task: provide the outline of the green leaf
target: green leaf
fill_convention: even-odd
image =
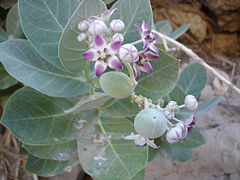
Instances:
[[[167,35],[168,37],[170,35],[173,30],[173,29],[169,21],[165,20],[164,21],[160,21],[155,24],[156,30],[162,33],[163,34]]]
[[[78,113],[64,113],[64,111],[68,109],[80,100],[77,98],[55,98],[44,95],[28,87],[19,90],[15,93],[11,97],[8,101],[5,107],[5,111],[3,115],[1,123],[7,127],[19,140],[26,144],[33,145],[46,145],[57,144],[73,140],[77,138],[95,124],[98,118],[98,113],[95,111],[89,111]]]
[[[72,112],[77,110],[78,111],[83,111],[91,109],[94,109],[99,107],[103,105],[109,100],[112,98],[110,97],[104,93],[99,93],[97,92],[91,95],[87,96],[86,96],[82,98],[81,99],[78,103],[71,108],[65,111],[66,112]]]
[[[135,146],[133,141],[122,140],[122,137],[128,135],[134,131],[133,125],[128,120],[124,119],[118,119],[102,117],[99,122],[98,126],[87,134],[80,138],[78,142],[78,146],[80,162],[85,172],[86,172],[97,179],[102,180],[117,180],[128,179],[132,178],[146,166],[148,158],[148,146],[142,147]]]
[[[129,180],[144,180],[144,177],[145,173],[144,169],[142,170],[132,178]]]
[[[60,40],[59,49],[59,56],[65,68],[72,72],[79,72],[83,70],[84,69],[84,65],[86,61],[82,56],[82,53],[89,49],[89,45],[85,41],[81,42],[77,41],[77,36],[79,32],[77,26],[79,22],[89,17],[90,16],[101,14],[101,13],[108,8],[106,6],[102,1],[98,0],[83,0],[80,4],[68,23],[64,30],[64,31]]]
[[[114,2],[115,1],[117,0],[104,0],[102,1],[106,4],[110,4]]]
[[[137,29],[134,25],[137,24],[142,24],[143,20],[144,20],[148,23],[150,28],[151,28],[153,20],[152,9],[150,2],[150,0],[118,0],[112,7],[111,9],[117,8],[118,10],[112,15],[111,19],[121,19],[125,24],[125,28],[122,33],[124,36],[124,43],[130,43],[136,41],[140,39],[140,37],[139,33]]]
[[[76,9],[81,0],[23,0],[19,0],[19,9],[22,27],[27,38],[36,51],[49,62],[54,65],[58,67],[63,67],[59,60],[58,55],[58,44],[62,33],[64,28],[68,21]]]
[[[23,144],[22,147],[27,150],[30,154],[38,158],[45,159],[63,161],[70,160],[76,157],[77,157],[77,143],[74,139],[74,141],[71,141],[59,144],[49,145],[34,146],[32,145]]]
[[[30,171],[40,176],[47,177],[56,175],[68,170],[69,169],[73,166],[77,164],[78,162],[77,158],[67,161],[60,161],[52,160],[40,159],[31,155],[28,155],[28,158],[25,166],[26,170]]]
[[[179,144],[179,146],[187,148],[195,148],[204,144],[205,144],[205,140],[201,133],[195,130],[194,130],[190,133],[188,133],[188,134],[184,141],[183,141],[177,144]]]
[[[139,111],[139,109],[136,103],[133,103],[129,100],[131,99],[126,98],[118,101],[108,108],[104,110],[103,109],[103,113],[106,117],[107,116],[115,118],[122,118],[135,116]]]
[[[6,89],[12,86],[13,85],[17,84],[19,82],[16,80],[7,73],[4,68],[2,64],[0,64],[0,89]]]
[[[8,36],[4,29],[3,30],[0,26],[0,43],[6,41],[8,38]]]
[[[59,68],[52,65],[46,61],[36,53],[27,40],[19,39],[8,41],[0,44],[0,61],[2,62],[8,73],[19,81],[41,92],[50,96],[61,97],[69,97],[77,95],[81,95],[86,93],[90,87],[89,83],[83,82],[84,79],[75,74],[68,73]]]
[[[176,85],[178,77],[179,63],[181,62],[163,51],[161,51],[161,53],[160,57],[156,60],[151,62],[151,63],[153,67],[153,73],[147,74],[149,73],[142,73],[141,77],[138,81],[138,84],[135,90],[136,94],[140,94],[146,97],[150,98],[155,101],[160,98],[167,95],[170,91],[171,92]]]
[[[183,25],[175,30],[176,31],[171,32],[169,36],[174,39],[177,39],[181,36],[186,32],[188,32],[186,31],[190,28],[191,24],[185,24],[187,25]]]
[[[21,26],[19,14],[18,7],[16,3],[10,10],[7,16],[6,26],[7,32],[9,36],[12,36],[12,38],[24,38],[24,34]]]
[[[207,81],[207,73],[204,67],[201,65],[197,63],[193,63],[189,65],[182,71],[179,80],[176,87],[170,94],[170,98],[175,101],[179,104],[183,104],[186,95],[190,95],[190,94],[196,97],[197,98],[199,97],[203,88],[204,88]]]
[[[219,97],[215,97],[202,103],[200,103],[196,113],[196,116],[200,116],[205,114],[206,113],[212,108],[216,105],[225,98],[220,96]]]

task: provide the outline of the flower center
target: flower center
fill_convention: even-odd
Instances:
[[[100,56],[101,59],[106,59],[107,58],[107,54],[105,52],[101,52],[99,56]]]

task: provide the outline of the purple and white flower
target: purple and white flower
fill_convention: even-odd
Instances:
[[[112,20],[110,24],[110,28],[115,32],[121,32],[125,27],[125,25],[123,21],[119,19],[116,19]]]
[[[138,134],[135,135],[134,133],[131,133],[131,135],[127,136],[124,137],[125,140],[133,140],[136,146],[143,146],[148,145],[153,148],[156,149],[160,147],[158,146],[154,143],[154,140],[149,140],[148,138],[144,138],[144,137]]]
[[[121,41],[114,41],[107,44],[106,40],[100,35],[96,35],[93,39],[93,47],[87,51],[83,53],[83,57],[88,60],[92,61],[96,61],[95,66],[95,72],[97,76],[100,76],[107,68],[107,66],[114,69],[122,69],[122,65],[119,59],[116,55],[117,55],[119,50],[121,46]]]
[[[152,65],[151,65],[149,61],[157,60],[156,59],[160,56],[157,54],[152,53],[149,49],[144,50],[141,54],[140,52],[139,57],[134,63],[133,66],[135,73],[135,74],[137,78],[140,77],[141,73],[141,71],[149,73],[152,73],[153,71]]]
[[[135,28],[136,26],[138,30],[142,39],[144,47],[143,45],[143,47],[144,49],[149,48],[154,52],[157,54],[159,54],[160,53],[158,49],[154,44],[158,41],[157,35],[156,35],[150,30],[148,25],[146,21],[142,21],[144,22],[141,24],[135,24]]]
[[[98,34],[103,34],[107,31],[107,27],[105,23],[101,20],[95,20],[95,21],[91,23],[89,27],[88,32],[93,35]]]
[[[185,98],[184,103],[186,107],[187,108],[193,111],[197,110],[198,106],[198,102],[196,98],[192,95],[187,95]]]
[[[108,21],[111,16],[114,12],[114,11],[118,9],[115,8],[113,9],[104,11],[102,14],[95,16],[91,16],[88,18],[90,21],[101,20],[105,22]]]
[[[123,42],[124,40],[124,36],[123,35],[119,33],[115,33],[112,37],[113,40],[115,41],[119,41]]]

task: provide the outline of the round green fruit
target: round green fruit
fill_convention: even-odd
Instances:
[[[103,74],[100,78],[99,82],[102,89],[105,93],[111,97],[118,99],[126,98],[127,97],[133,94],[135,86],[132,85],[128,82],[130,82],[130,78],[125,74],[121,72],[113,71],[109,72],[107,72]]]
[[[148,108],[141,110],[136,116],[134,121],[134,125],[136,132],[146,138],[154,139],[159,137],[163,135],[166,132],[167,128],[167,120],[163,113],[156,109]]]

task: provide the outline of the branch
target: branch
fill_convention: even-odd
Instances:
[[[230,88],[234,90],[239,94],[240,94],[240,89],[231,82],[226,79],[213,68],[210,66],[202,59],[190,49],[185,46],[177,41],[161,33],[154,30],[152,30],[154,34],[155,33],[158,36],[164,41],[166,41],[170,43],[183,51],[190,57],[195,61],[200,64],[204,66],[208,71],[214,75],[224,83],[230,87]]]

